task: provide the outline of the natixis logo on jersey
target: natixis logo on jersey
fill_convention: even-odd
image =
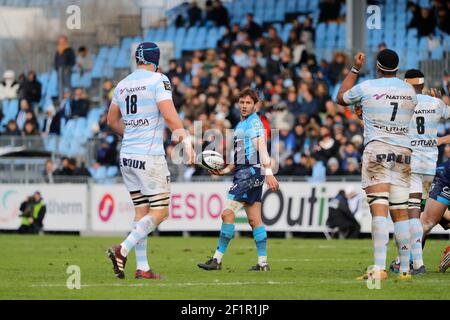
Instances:
[[[101,198],[98,208],[98,214],[101,221],[105,222],[109,221],[114,211],[115,207],[115,203],[114,199],[111,194],[107,193]]]
[[[402,95],[397,95],[379,94],[374,94],[373,97],[377,100],[379,100],[385,97],[386,99],[393,100],[412,100],[412,96]]]
[[[16,219],[19,215],[19,205],[18,192],[15,190],[6,190],[2,195],[0,201],[0,225],[8,223]]]
[[[146,90],[146,86],[139,86],[141,87],[127,88],[123,88],[119,90],[119,94],[121,95],[125,92],[128,93],[132,93],[134,92]]]

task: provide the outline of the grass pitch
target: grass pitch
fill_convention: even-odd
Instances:
[[[237,238],[232,240],[223,261],[223,271],[204,271],[195,266],[199,262],[204,262],[216,247],[217,238],[195,237],[190,238],[172,237],[150,237],[148,246],[150,266],[166,278],[162,280],[137,280],[133,279],[135,266],[134,252],[130,254],[126,268],[126,280],[115,279],[110,262],[104,251],[111,245],[120,242],[121,238],[86,237],[49,235],[41,236],[25,236],[0,234],[2,252],[0,266],[0,299],[397,299],[450,299],[450,274],[439,274],[437,268],[441,254],[448,242],[441,240],[428,240],[424,256],[428,271],[428,275],[415,277],[409,281],[400,281],[392,273],[387,281],[382,282],[380,290],[369,290],[364,282],[355,280],[372,261],[372,240],[351,240],[269,239],[268,245],[269,261],[272,272],[247,272],[248,267],[256,263],[256,250],[252,238]],[[78,265],[81,270],[81,290],[71,290],[66,287],[67,269],[71,265]],[[388,262],[395,257],[394,243],[391,239],[388,252]]]

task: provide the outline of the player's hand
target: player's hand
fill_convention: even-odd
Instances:
[[[212,169],[207,171],[209,172],[209,173],[213,175],[223,176],[224,175],[223,170],[219,169],[214,170]]]
[[[358,116],[358,118],[362,120],[362,115],[363,111],[362,110],[362,106],[358,105],[354,107],[354,111],[357,116]]]
[[[196,155],[194,150],[192,146],[191,145],[186,147],[185,146],[185,150],[187,157],[187,164],[190,165],[194,164],[195,162]]]
[[[440,90],[435,88],[430,88],[429,94],[433,97],[438,98],[440,99],[442,96],[442,94]]]
[[[268,175],[267,177],[266,175],[266,182],[270,190],[274,192],[278,190],[279,188],[279,184],[276,178],[272,175]]]
[[[355,55],[354,60],[354,64],[353,64],[355,68],[360,69],[361,69],[364,64],[365,60],[365,54],[363,52],[359,52]]]

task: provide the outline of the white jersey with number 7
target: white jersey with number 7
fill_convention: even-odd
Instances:
[[[377,140],[388,144],[410,148],[409,128],[414,109],[417,103],[417,98],[414,88],[409,84],[395,77],[390,78],[383,78],[372,80],[367,80],[353,87],[343,94],[343,98],[346,104],[358,104],[362,105],[364,126],[364,144]]]

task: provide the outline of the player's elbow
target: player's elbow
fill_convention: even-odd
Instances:
[[[347,106],[347,105],[344,100],[343,98],[343,94],[342,93],[338,93],[337,97],[336,98],[336,103],[343,106]]]

